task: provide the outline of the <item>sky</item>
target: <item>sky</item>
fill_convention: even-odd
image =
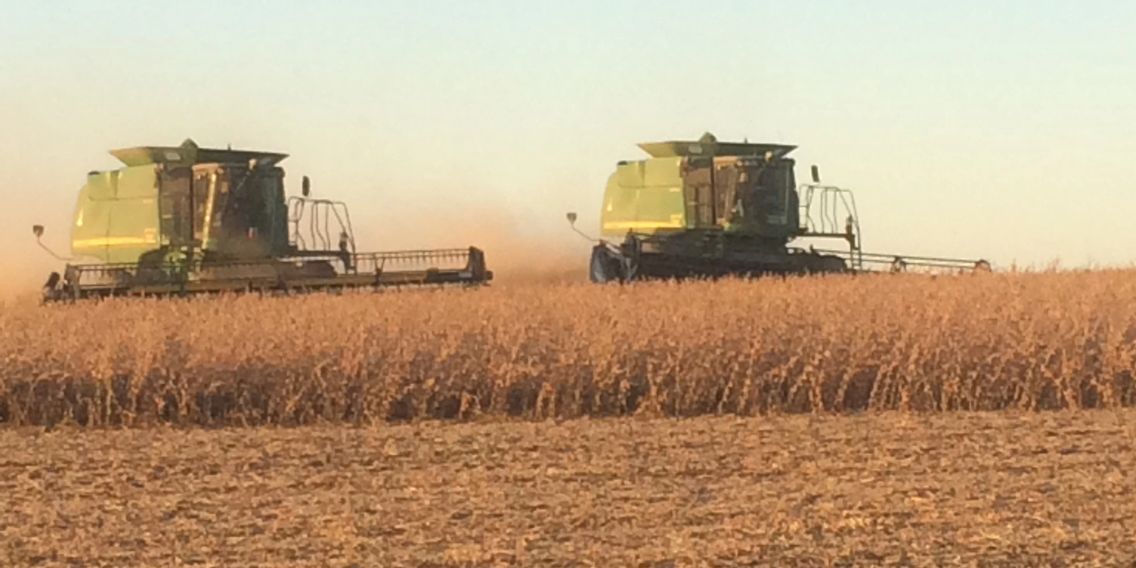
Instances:
[[[639,158],[638,141],[698,138],[706,130],[720,138],[796,144],[800,179],[818,163],[825,181],[855,190],[867,251],[991,259],[996,266],[1130,265],[1136,256],[1136,38],[1129,33],[1136,13],[1133,2],[918,1],[686,2],[669,1],[255,2],[110,2],[7,2],[0,28],[0,188],[7,201],[0,210],[0,276],[10,287],[35,286],[58,263],[36,247],[28,226],[47,225],[46,242],[65,253],[74,200],[88,170],[115,168],[111,147],[178,144],[188,137],[203,145],[286,151],[287,189],[298,193],[300,175],[311,175],[316,195],[349,202],[361,249],[481,244],[501,263],[539,255],[583,261],[590,245],[568,230],[563,213],[578,210],[582,229],[595,234],[604,183],[618,160]]]

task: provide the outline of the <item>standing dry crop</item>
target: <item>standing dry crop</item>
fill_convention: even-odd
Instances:
[[[439,290],[283,298],[231,297],[185,300],[120,300],[59,306],[7,305],[0,315],[0,422],[11,425],[73,423],[84,425],[373,423],[426,418],[569,417],[643,414],[677,416],[882,410],[927,411],[1120,407],[1136,404],[1136,303],[1136,270],[939,277],[894,275],[594,286],[582,284],[533,284],[474,290]]]

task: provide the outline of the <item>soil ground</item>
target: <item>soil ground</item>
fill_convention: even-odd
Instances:
[[[420,424],[364,429],[333,427],[269,429],[8,430],[0,433],[0,565],[166,566],[173,565],[253,566],[714,565],[1133,565],[1136,553],[1136,411],[1023,414],[991,413],[918,415],[894,413],[841,417],[704,418],[684,420],[583,420],[558,423]]]

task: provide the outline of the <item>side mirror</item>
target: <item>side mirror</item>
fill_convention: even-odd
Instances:
[[[575,224],[577,220],[577,214],[574,212],[568,212],[566,215],[566,219],[567,219],[573,231],[589,241],[595,243],[597,242],[602,243],[602,241],[598,241],[594,238],[586,234],[576,227]]]
[[[311,186],[310,178],[306,175],[302,177],[302,195],[307,198],[310,194]]]
[[[811,175],[813,183],[817,184],[821,183],[819,168],[816,164],[811,166]]]
[[[43,237],[42,236],[44,232],[44,227],[41,225],[33,225],[33,232],[35,236],[37,239],[41,237]]]

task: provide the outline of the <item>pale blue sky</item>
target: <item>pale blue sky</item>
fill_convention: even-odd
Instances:
[[[180,143],[187,135],[202,144],[288,151],[289,184],[309,173],[319,194],[349,201],[365,247],[462,244],[484,230],[492,243],[515,233],[521,242],[547,242],[586,254],[587,245],[567,232],[562,212],[578,209],[585,228],[594,228],[604,181],[617,160],[639,157],[636,141],[696,137],[707,129],[724,138],[797,143],[800,164],[820,163],[826,181],[856,189],[868,250],[990,258],[999,263],[1128,264],[1136,256],[1132,220],[1136,213],[1136,42],[1131,33],[1136,13],[1130,2],[653,2],[162,2],[8,2],[0,26],[0,107],[4,114],[0,148],[0,183],[9,199],[0,216],[10,274],[51,268],[53,262],[36,253],[26,225],[48,224],[49,240],[62,248],[75,193],[88,170],[114,167],[109,147]]]

